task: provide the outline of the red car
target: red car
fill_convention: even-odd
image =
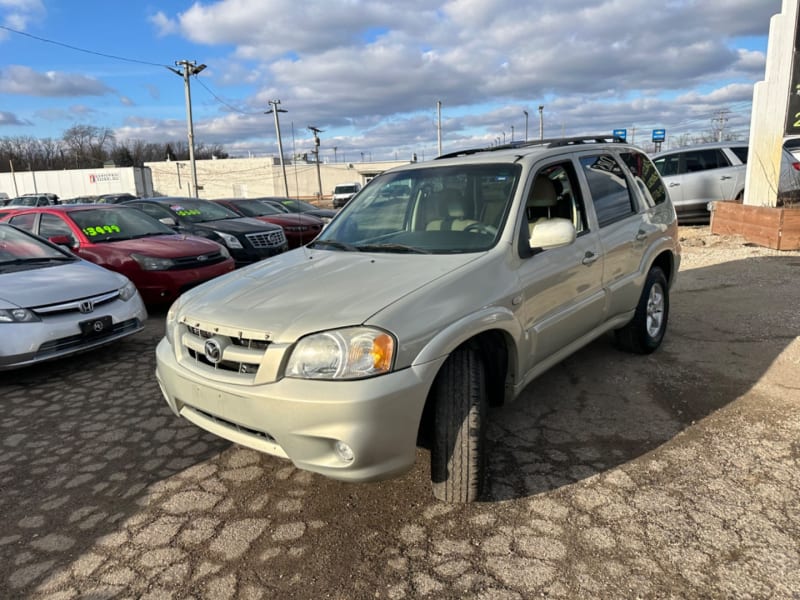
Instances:
[[[127,276],[137,287],[145,303],[158,304],[171,302],[187,289],[234,269],[234,262],[226,248],[215,242],[198,237],[180,234],[137,209],[115,205],[64,205],[17,210],[1,218],[6,221],[60,245],[67,246],[80,257]]]
[[[230,209],[240,215],[254,218],[281,226],[284,231],[290,249],[304,245],[314,239],[320,232],[324,225],[322,220],[311,215],[295,214],[290,214],[257,199],[237,199],[220,199],[212,201]]]

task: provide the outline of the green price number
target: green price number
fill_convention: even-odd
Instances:
[[[92,237],[111,233],[120,232],[120,228],[116,225],[101,225],[99,226],[91,227],[87,227],[83,228],[83,231],[87,236]]]

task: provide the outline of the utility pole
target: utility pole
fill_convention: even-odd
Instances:
[[[283,112],[288,112],[287,110],[278,108],[281,102],[279,99],[271,100],[269,102],[272,108],[264,114],[274,114],[274,119],[280,157],[280,162],[283,176],[285,191],[285,197],[289,197],[288,179],[286,173],[282,143],[281,132],[280,130],[278,113]]]
[[[333,147],[334,153],[334,163],[336,163],[338,162],[337,157],[337,151],[338,147],[336,146]]]
[[[170,67],[166,67],[171,71],[184,78],[187,119],[189,154],[193,191],[194,197],[199,197],[197,177],[194,153],[194,141],[190,86],[189,76],[196,75],[206,68],[206,64],[196,65],[196,61],[181,60],[183,61],[175,61],[175,65],[184,67],[183,71]]]
[[[729,111],[728,109],[720,109],[716,118],[712,119],[712,123],[716,125],[712,126],[717,130],[717,141],[721,142],[723,139],[725,125],[728,120],[727,115]]]
[[[320,169],[319,152],[320,144],[319,133],[323,131],[314,126],[310,125],[306,127],[311,131],[312,131],[314,136],[315,148],[314,152],[316,159],[317,167],[317,171],[319,190],[319,200],[321,201],[323,196]]]
[[[539,118],[539,136],[540,140],[543,140],[544,138],[543,119],[543,115],[544,105],[540,105],[538,106]]]
[[[441,118],[441,105],[442,105],[441,101],[437,101],[437,128],[438,150],[438,155],[441,156],[442,154],[442,141]]]
[[[511,141],[513,144],[514,140],[514,125],[512,125],[510,126],[511,132]]]
[[[525,142],[529,141],[528,140],[528,124],[529,114],[527,110],[523,111],[525,118]]]

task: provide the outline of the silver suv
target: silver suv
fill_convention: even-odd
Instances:
[[[729,141],[694,145],[661,152],[653,156],[653,160],[667,187],[681,223],[707,223],[710,217],[709,203],[715,201],[742,201],[744,195],[746,167],[748,156],[748,142]],[[778,194],[779,198],[796,199],[800,194],[800,162],[783,148]]]
[[[387,171],[364,188],[311,244],[221,277],[185,293],[168,311],[165,337],[157,347],[157,376],[167,402],[175,414],[230,441],[291,460],[297,467],[342,480],[365,482],[397,475],[413,465],[418,440],[430,441],[433,494],[444,501],[467,502],[479,497],[486,472],[484,442],[488,407],[515,399],[535,377],[602,334],[614,330],[620,348],[646,354],[659,348],[667,327],[670,288],[679,269],[680,250],[675,212],[656,169],[646,155],[632,146],[599,138],[580,138],[466,151]]]

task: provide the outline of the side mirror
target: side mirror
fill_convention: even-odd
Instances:
[[[168,226],[173,227],[173,228],[177,226],[177,224],[173,217],[163,217],[157,220],[161,221],[160,222]]]
[[[51,236],[47,240],[54,244],[65,247],[71,250],[77,247],[77,245],[73,237],[66,235],[60,235],[56,236]]]
[[[574,242],[577,234],[574,225],[570,220],[562,218],[553,218],[539,221],[532,225],[529,243],[531,249],[546,249],[559,247],[568,245]]]

